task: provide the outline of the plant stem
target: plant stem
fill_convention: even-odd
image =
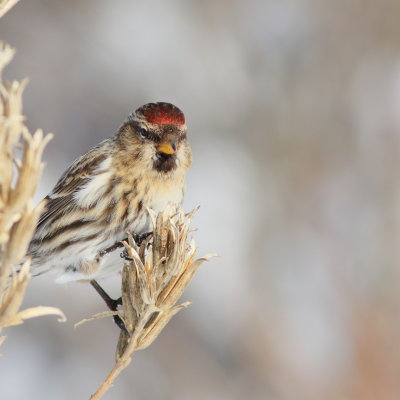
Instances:
[[[137,347],[137,342],[139,338],[143,331],[146,322],[150,316],[146,311],[142,318],[140,318],[139,322],[131,336],[127,345],[123,353],[114,366],[106,378],[95,393],[91,396],[91,400],[99,400],[112,385],[114,381],[121,372],[129,365],[132,360],[132,355]]]

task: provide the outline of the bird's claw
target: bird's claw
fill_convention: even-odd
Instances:
[[[130,334],[129,333],[123,321],[119,316],[120,315],[114,315],[113,318],[116,325],[123,331],[128,334]]]
[[[121,258],[127,261],[133,261],[133,258],[129,257],[127,251],[125,250],[121,252],[120,255]]]
[[[147,233],[138,234],[134,234],[133,237],[137,246],[140,247],[144,240],[146,239],[154,233],[152,232],[145,232]]]
[[[98,283],[96,280],[91,280],[90,283],[97,292],[102,298],[110,310],[114,312],[118,310],[118,306],[122,306],[122,297],[120,297],[116,299],[111,298],[105,291]],[[113,315],[113,317],[114,321],[119,328],[123,331],[127,333],[129,333],[128,332],[123,321],[120,317],[119,315]]]
[[[144,240],[145,240],[154,233],[152,232],[145,232],[147,233],[137,234],[133,234],[132,236],[137,246],[140,247]],[[131,257],[130,258],[125,248],[120,254],[120,257],[127,261],[131,261],[133,260]]]

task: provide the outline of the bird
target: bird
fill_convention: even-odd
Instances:
[[[73,162],[60,178],[50,193],[45,197],[46,205],[38,221],[35,232],[28,248],[28,254],[31,258],[31,271],[34,276],[49,272],[57,273],[56,282],[89,281],[104,298],[97,280],[116,274],[121,270],[124,261],[121,257],[119,251],[113,251],[129,232],[138,237],[152,231],[152,224],[148,209],[159,212],[171,204],[182,205],[185,186],[185,176],[192,162],[192,154],[187,135],[187,128],[184,114],[178,107],[166,102],[156,102],[143,105],[129,115],[117,131],[115,135],[103,141]]]

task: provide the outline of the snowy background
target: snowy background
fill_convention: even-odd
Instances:
[[[0,21],[0,38],[18,49],[15,60],[6,71],[7,79],[31,78],[24,97],[28,126],[56,134],[44,155],[47,164],[37,198],[45,197],[66,167],[77,157],[103,139],[113,134],[129,113],[146,102],[170,101],[185,111],[195,160],[187,179],[186,210],[202,205],[193,223],[200,230],[194,234],[201,254],[216,252],[222,256],[203,266],[184,297],[194,303],[175,317],[150,349],[136,353],[133,363],[118,379],[106,399],[219,400],[295,400],[400,399],[400,246],[400,192],[399,188],[400,146],[400,2],[393,0],[372,1],[260,0],[183,1],[22,0]],[[0,377],[1,399],[87,399],[112,367],[118,331],[110,320],[95,321],[74,329],[76,322],[105,308],[91,287],[81,284],[55,285],[51,276],[32,280],[24,306],[45,305],[58,306],[67,314],[68,322],[60,325],[53,317],[38,318],[6,331],[8,338],[1,348]],[[103,283],[112,294],[118,294],[118,278]]]

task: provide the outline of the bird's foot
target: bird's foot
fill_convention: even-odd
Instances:
[[[145,232],[147,233],[138,234],[134,234],[133,237],[135,241],[137,246],[140,247],[144,240],[145,240],[153,234],[153,232]]]
[[[137,246],[140,247],[144,240],[145,240],[153,234],[153,232],[145,232],[147,233],[137,234],[133,234],[132,236]],[[127,261],[132,261],[132,258],[128,256],[126,249],[120,253],[120,257]]]
[[[112,246],[100,251],[98,254],[101,258],[102,257],[114,251],[119,248],[122,248],[123,246],[122,242],[120,242],[122,241],[114,243]],[[126,240],[125,238],[124,240]]]
[[[132,261],[134,260],[130,257],[129,257],[127,252],[126,249],[124,250],[120,253],[120,257],[125,260],[128,261]]]
[[[90,283],[105,302],[108,307],[111,311],[116,311],[118,310],[118,306],[122,305],[122,298],[120,297],[117,299],[112,299],[98,283],[96,280],[91,280]],[[128,332],[123,321],[122,320],[118,315],[114,315],[113,317],[114,321],[119,328],[127,333],[129,333]]]

